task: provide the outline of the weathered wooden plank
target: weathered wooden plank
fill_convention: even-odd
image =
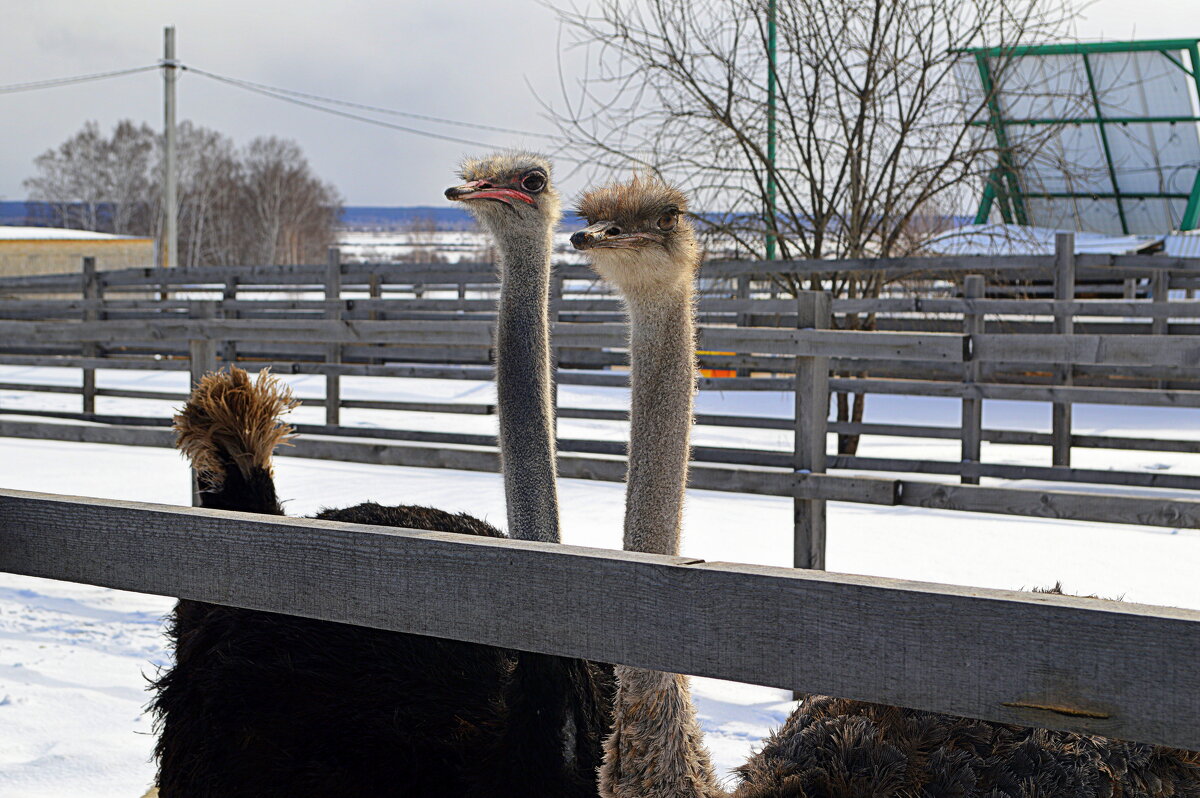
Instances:
[[[62,385],[57,385],[38,383],[6,382],[0,382],[0,390],[11,391],[50,393],[77,394],[81,393],[82,389],[80,386]]]
[[[445,346],[490,346],[492,323],[462,320],[408,322],[404,321],[377,321],[218,319],[206,321],[169,318],[152,320],[116,320],[97,322],[52,322],[0,321],[0,336],[8,341],[61,342],[180,341],[204,338],[246,341],[306,341],[325,344],[418,344],[435,343]],[[921,335],[844,331],[793,330],[781,328],[757,328],[747,329],[708,327],[700,329],[700,347],[712,350],[821,356],[958,361],[962,359],[962,335]],[[627,334],[624,324],[559,324],[554,325],[553,335],[557,346],[586,348],[626,346]]]
[[[960,408],[961,448],[961,460],[965,463],[979,463],[981,458],[982,430],[982,399],[964,396]],[[971,308],[964,312],[962,332],[969,338],[983,333],[985,326],[984,316],[978,310]],[[967,275],[963,281],[963,295],[969,301],[981,300],[985,295],[985,278],[981,275]],[[963,365],[963,381],[968,384],[977,384],[983,380],[982,364],[977,359],[972,359]],[[978,477],[964,471],[961,476],[963,484],[978,484]]]
[[[897,479],[863,476],[799,473],[792,476],[794,487],[793,495],[797,498],[894,506],[900,503],[901,481]]]
[[[365,409],[377,409],[410,412],[423,412],[480,415],[495,415],[496,407],[492,404],[471,403],[421,402],[390,400],[352,400],[342,399],[341,404],[342,408]],[[304,399],[305,404],[324,403],[320,400]]]
[[[103,314],[96,305],[102,300],[101,288],[96,269],[95,257],[82,257],[82,298],[88,305],[81,313],[82,321],[93,322],[99,320]],[[83,368],[82,373],[82,412],[87,413],[95,413],[96,377],[94,368]],[[95,343],[81,344],[81,354],[88,358],[96,358],[99,354],[99,348]]]
[[[112,426],[104,425],[84,425],[64,423],[12,421],[0,417],[0,437],[27,438],[46,440],[138,446],[169,447],[174,446],[174,434],[168,430],[145,427]]]
[[[335,247],[329,247],[327,255],[327,265],[325,277],[325,295],[327,302],[326,318],[337,323],[341,320],[343,309],[339,301],[342,287],[342,278],[340,250]],[[326,424],[330,426],[338,426],[340,422],[340,374],[331,372],[325,375],[325,398]],[[331,343],[326,347],[325,363],[336,365],[342,361],[342,349],[337,343]]]
[[[1072,435],[1072,447],[1085,448],[1192,453],[1200,453],[1200,441],[1151,438],[1134,438],[1118,436],[1077,435]],[[961,433],[958,428],[918,425],[836,422],[829,422],[829,431],[843,434],[942,439],[957,439]],[[983,429],[981,439],[988,442],[1021,445],[1048,446],[1051,441],[1050,434],[1015,430]]]
[[[69,356],[35,355],[23,355],[0,353],[0,364],[11,365],[65,367],[81,368],[88,367],[98,367],[129,370],[187,370],[188,366],[185,360],[176,360],[167,358],[155,359],[151,357],[143,358],[118,357],[114,358],[88,358]]]
[[[1036,401],[1067,401],[1078,404],[1110,404],[1169,407],[1200,407],[1200,391],[1186,390],[1153,390],[1092,387],[982,383],[971,385],[918,380],[858,378],[830,378],[831,390],[870,393],[953,397],[974,396],[979,398]]]
[[[794,380],[794,414],[792,469],[799,474],[822,474],[826,469],[827,423],[829,412],[829,358],[820,356],[804,357],[797,356]],[[795,495],[793,499],[793,567],[823,570],[825,563],[826,533],[826,506],[823,500],[806,498]],[[823,331],[831,325],[830,297],[826,294],[815,292],[800,292],[796,301],[797,327],[804,331]]]
[[[793,354],[799,356],[820,356],[853,358],[900,359],[960,362],[964,361],[964,345],[965,337],[959,334],[931,333],[917,335],[898,333],[855,331],[812,330],[796,330],[794,334],[796,343],[792,348],[783,350],[781,354]]]
[[[1075,237],[1073,232],[1061,232],[1056,234],[1054,297],[1057,302],[1064,302],[1074,299],[1076,290],[1076,271]],[[1072,404],[1063,402],[1057,402],[1052,405],[1051,434],[1052,438],[1051,449],[1053,466],[1068,467],[1071,459]],[[1061,307],[1055,312],[1053,332],[1057,336],[1073,336],[1075,332],[1074,319],[1070,312]],[[1073,384],[1073,362],[1060,361],[1054,368],[1055,382],[1060,385],[1068,386]]]
[[[911,297],[907,298],[860,299],[834,300],[833,307],[835,315],[843,313],[898,313],[959,314],[970,312],[998,316],[1002,315],[1025,316],[1035,315],[1049,317],[1061,312],[1076,316],[1110,316],[1140,318],[1200,318],[1200,302],[1182,302],[1158,303],[1143,301],[1101,300],[1073,300],[1064,302],[1051,300],[1007,299],[979,299],[971,302],[964,299]],[[760,300],[750,300],[762,312],[774,312],[776,303]],[[726,308],[720,300],[713,300],[711,305],[700,303],[701,309],[721,310]]]
[[[947,461],[838,455],[831,457],[831,468],[843,469],[951,475],[959,475],[969,470],[973,475],[1016,480],[1032,479],[1045,481],[1072,482],[1200,491],[1200,476],[1157,472],[1086,469],[1058,466],[1038,466],[990,463],[967,463]]]
[[[1055,364],[1068,363],[1095,365],[1134,365],[1150,363],[1166,366],[1200,367],[1200,340],[1186,337],[1116,336],[1085,335],[1057,336],[1013,334],[1009,335],[988,334],[974,338],[974,356],[980,360],[994,362],[1017,361]]]
[[[1200,501],[1175,499],[1135,497],[1096,493],[1063,491],[1045,491],[941,484],[905,480],[901,490],[901,503],[905,505],[947,510],[956,510],[1068,520],[1078,520],[1195,529],[1200,528]]]
[[[1012,723],[1036,724],[1182,747],[1200,748],[1200,672],[1193,665],[1200,642],[1200,612],[1060,596],[958,587],[556,545],[410,531],[0,490],[0,570],[542,652],[844,696]],[[1058,706],[1069,712],[1041,711],[1030,706]]]
[[[215,319],[211,321],[164,319],[148,323],[144,321],[105,321],[88,323],[0,321],[0,338],[9,341],[28,340],[42,342],[182,341],[203,338],[217,339],[234,338],[240,341],[305,341],[324,344],[336,343],[353,344],[424,344],[489,346],[491,323],[469,321],[421,322],[388,321],[280,320]]]

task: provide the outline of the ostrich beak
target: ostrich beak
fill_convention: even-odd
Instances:
[[[476,180],[446,189],[444,193],[447,199],[454,201],[462,201],[484,199],[496,200],[512,206],[514,199],[536,207],[537,203],[530,195],[516,189],[499,186],[484,180]]]
[[[591,225],[573,234],[570,238],[571,243],[576,249],[585,250],[597,245],[609,238],[608,232],[616,223],[609,221],[602,221]]]
[[[635,249],[655,243],[663,243],[664,237],[654,233],[647,232],[623,233],[614,221],[600,221],[573,234],[570,239],[573,246],[580,250],[595,248]]]

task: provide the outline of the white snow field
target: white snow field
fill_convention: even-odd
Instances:
[[[137,798],[153,778],[151,725],[144,712],[147,678],[169,662],[160,623],[172,599],[0,574],[0,798],[59,798],[70,796]],[[1190,530],[1092,524],[849,504],[829,505],[828,567],[836,571],[996,588],[1031,588],[1061,581],[1067,591],[1200,609],[1200,533]],[[0,487],[184,505],[189,502],[187,467],[171,450],[0,438]],[[279,491],[293,515],[370,499],[385,503],[420,503],[470,512],[503,527],[505,520],[499,475],[338,463],[280,457],[276,462]],[[788,499],[693,491],[688,496],[683,553],[701,558],[778,565],[790,563],[791,503]],[[792,707],[785,691],[697,678],[694,685],[709,744],[721,769],[736,767]],[[565,541],[610,549],[620,547],[623,485],[565,479],[560,483]],[[1200,440],[1200,413],[1190,410],[1079,406],[1075,410],[1075,432]],[[489,383],[343,378],[344,397],[493,402]],[[1075,450],[1078,466],[1200,475],[1200,455]],[[345,424],[494,432],[495,417],[345,410]],[[871,396],[866,420],[957,425],[957,401]],[[788,416],[790,394],[705,392],[698,399],[700,411]],[[863,455],[958,459],[958,442],[864,437]],[[1048,404],[990,401],[984,404],[987,427],[1044,430],[1050,425]],[[183,391],[187,381],[183,373],[101,371],[99,386]],[[790,447],[787,432],[698,428],[697,444]],[[78,396],[0,391],[0,417],[5,408],[78,409]],[[574,406],[619,407],[629,399],[625,390],[562,386],[561,402]],[[79,370],[0,367],[0,382],[79,384]],[[987,462],[1048,464],[1047,448],[984,445]],[[562,436],[624,439],[622,423],[563,420]],[[99,397],[99,413],[165,413],[171,403]],[[321,394],[320,377],[288,377],[301,397]],[[322,409],[301,407],[294,420],[319,421]],[[1176,492],[1144,490],[1145,495],[1181,495]]]

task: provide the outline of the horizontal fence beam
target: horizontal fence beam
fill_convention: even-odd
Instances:
[[[870,259],[761,261],[708,261],[701,265],[700,277],[710,279],[731,279],[746,275],[805,277],[851,272],[872,273],[895,279],[981,273],[1016,276],[1049,275],[1054,268],[1054,255],[1020,256],[959,256]],[[280,285],[321,285],[324,264],[272,266],[232,266],[169,270],[146,268],[99,271],[102,286],[179,290],[183,287],[222,286],[230,275],[238,277],[239,286]],[[490,283],[496,280],[494,264],[461,262],[454,264],[347,263],[343,265],[345,286],[365,286],[374,277],[384,284],[444,284],[464,282]],[[1181,274],[1200,273],[1200,258],[1175,258],[1158,255],[1096,255],[1077,255],[1081,278],[1088,278],[1088,272],[1148,274],[1157,270]],[[78,274],[9,276],[0,279],[0,291],[38,290],[78,291],[83,282]],[[594,279],[593,273],[583,265],[559,263],[554,273],[567,279]]]
[[[701,462],[688,469],[690,489],[893,506],[899,505],[1064,520],[1200,529],[1200,499],[1186,499],[1168,495],[1158,496],[1101,494],[1079,491],[963,486],[891,478],[842,474],[796,474],[788,470],[758,466],[712,465]],[[302,435],[279,456],[422,468],[441,468],[498,473],[499,456],[493,447],[468,445],[453,446],[413,443],[391,443],[384,440],[361,441]],[[159,447],[173,447],[174,433],[159,426],[121,426],[17,421],[0,418],[0,437]],[[558,475],[565,478],[620,482],[625,480],[626,461],[620,456],[596,457],[559,454]],[[483,435],[472,443],[484,444]]]
[[[260,311],[265,315],[308,311],[316,314],[326,311],[332,303],[347,312],[357,311],[383,313],[422,311],[451,315],[465,313],[495,313],[497,300],[493,298],[464,299],[454,298],[342,298],[338,300],[275,298],[193,300],[127,299],[106,297],[102,299],[64,299],[0,300],[0,310],[15,308],[47,314],[77,315],[82,311],[92,309],[114,312],[181,313],[190,309],[199,301],[213,301],[221,310]],[[1188,301],[1070,300],[1066,301],[1028,299],[977,299],[905,297],[894,298],[834,299],[832,305],[835,316],[848,313],[913,314],[946,314],[983,313],[996,316],[1052,315],[1063,312],[1078,316],[1160,317],[1200,318],[1200,302]],[[797,300],[764,298],[734,299],[707,296],[702,291],[696,308],[702,313],[722,313],[795,314]],[[624,310],[618,294],[602,294],[603,289],[589,290],[585,298],[567,296],[562,313],[604,313],[622,317]],[[288,286],[286,293],[294,293],[294,289]]]
[[[951,363],[969,361],[1134,366],[1150,363],[1166,367],[1200,368],[1200,340],[1189,336],[983,334],[968,336],[952,333],[917,333],[705,326],[699,329],[698,346],[707,351],[886,360],[920,360]],[[94,342],[131,344],[213,340],[304,342],[317,344],[382,345],[489,348],[493,343],[493,323],[458,319],[412,321],[215,319],[209,320],[168,319],[66,322],[0,320],[0,339],[8,345]],[[586,324],[558,323],[553,327],[553,340],[559,348],[627,347],[626,325],[613,323]]]
[[[1200,645],[1200,612],[1091,599],[971,588],[477,537],[0,490],[0,571],[225,604],[379,628],[833,695],[1023,725],[1042,726],[1200,750],[1200,671],[1194,664]]]

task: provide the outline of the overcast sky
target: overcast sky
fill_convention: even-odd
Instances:
[[[451,0],[437,3],[408,0],[343,0],[340,4],[310,0],[40,0],[1,0],[4,23],[0,28],[0,86],[154,64],[162,54],[162,28],[172,23],[177,29],[177,57],[186,64],[219,74],[352,101],[461,120],[534,131],[552,131],[529,87],[561,105],[558,70],[558,25],[553,10],[533,0]],[[179,117],[222,131],[241,144],[258,135],[270,134],[297,139],[321,177],[335,184],[351,205],[438,205],[459,158],[485,148],[438,141],[341,119],[284,103],[184,73],[179,84]],[[24,199],[21,181],[32,173],[32,159],[94,119],[107,130],[122,117],[162,126],[162,79],[157,71],[73,86],[0,96],[0,199]],[[1077,25],[1080,36],[1090,39],[1200,37],[1200,3],[1195,0],[1097,0]],[[539,139],[397,119],[393,121],[493,145],[537,147]],[[569,194],[583,187],[568,179],[563,187]]]

